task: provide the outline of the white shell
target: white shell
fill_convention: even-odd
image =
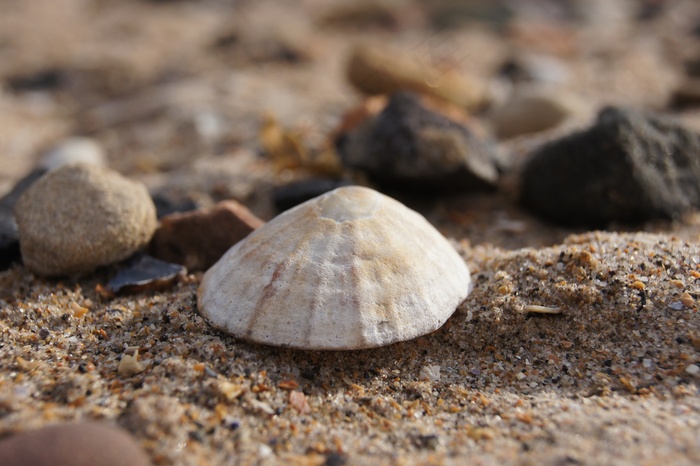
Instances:
[[[305,349],[349,350],[381,346],[423,335],[440,328],[471,290],[470,274],[463,260],[445,238],[423,217],[397,201],[368,188],[344,187],[315,198],[281,214],[232,247],[205,275],[198,291],[198,306],[201,313],[213,326],[237,337],[259,343]]]

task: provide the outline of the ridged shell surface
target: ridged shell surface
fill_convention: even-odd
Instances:
[[[381,346],[413,338],[436,330],[445,322],[469,293],[471,286],[470,274],[464,261],[444,237],[423,217],[397,201],[368,188],[345,186],[315,198],[281,214],[232,247],[205,275],[198,291],[198,310],[214,327],[237,337],[259,343],[303,349],[349,350]]]

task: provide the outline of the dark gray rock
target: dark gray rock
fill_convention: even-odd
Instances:
[[[521,199],[524,205],[540,216],[556,223],[594,227],[602,227],[613,221],[633,223],[653,218],[669,218],[700,206],[700,135],[684,128],[670,118],[610,107],[601,111],[595,124],[589,129],[552,142],[534,153],[524,168],[521,180]]]
[[[392,96],[387,106],[376,116],[366,119],[351,131],[340,136],[335,143],[344,165],[365,172],[378,184],[414,190],[451,190],[468,191],[492,189],[497,181],[499,174],[497,166],[498,155],[495,145],[484,138],[480,138],[470,129],[422,103],[418,94],[400,91]]]

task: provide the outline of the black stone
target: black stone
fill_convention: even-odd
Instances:
[[[523,170],[521,180],[521,199],[524,205],[543,218],[560,224],[593,227],[603,227],[612,221],[635,223],[654,218],[671,218],[686,211],[700,207],[700,135],[684,128],[671,118],[610,107],[601,111],[595,124],[588,130],[551,142],[532,154]]]
[[[157,218],[159,219],[165,216],[175,213],[180,213],[195,210],[199,207],[195,201],[188,197],[180,195],[173,195],[169,193],[163,192],[161,193],[152,193],[151,196],[155,206],[156,206]]]
[[[273,198],[276,209],[280,212],[285,211],[308,200],[340,187],[349,185],[350,183],[343,181],[334,180],[319,178],[315,178],[291,183],[274,189]]]
[[[356,128],[336,140],[336,146],[345,166],[365,172],[378,184],[404,189],[442,191],[472,191],[493,189],[498,179],[499,155],[495,145],[489,141],[478,137],[466,127],[423,105],[416,93],[400,92],[393,95],[385,109],[375,117],[367,119]]]
[[[112,293],[125,292],[138,292],[151,289],[161,289],[170,286],[176,282],[180,277],[185,275],[187,270],[184,266],[163,261],[150,256],[144,255],[136,258],[123,269],[121,270],[108,282],[107,287]]]
[[[0,270],[4,270],[10,267],[12,263],[20,261],[20,252],[18,232],[14,214],[14,208],[17,201],[23,192],[45,173],[45,169],[35,169],[19,181],[10,192],[0,199]]]

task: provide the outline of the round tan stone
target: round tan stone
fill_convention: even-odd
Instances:
[[[44,176],[30,187],[20,198],[15,208],[22,258],[26,266],[33,272],[40,275],[55,276],[85,273],[126,258],[148,243],[157,226],[156,209],[145,186],[106,168],[85,164],[74,164],[61,167]]]

